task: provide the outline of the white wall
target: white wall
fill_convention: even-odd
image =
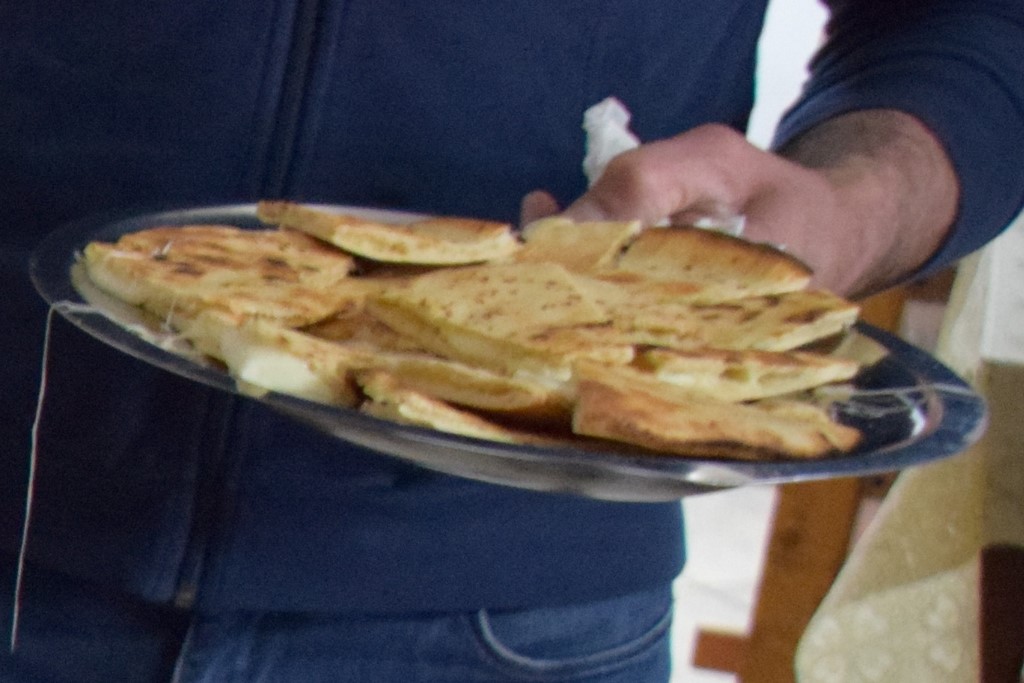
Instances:
[[[769,143],[777,120],[784,110],[795,100],[806,77],[806,64],[819,43],[823,26],[827,16],[825,9],[817,0],[771,0],[759,49],[758,87],[755,104],[747,136],[758,145],[765,146]]]

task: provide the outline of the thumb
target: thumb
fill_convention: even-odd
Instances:
[[[521,201],[520,208],[520,226],[524,226],[536,220],[559,213],[560,207],[556,199],[548,192],[541,190],[535,190],[525,195]]]

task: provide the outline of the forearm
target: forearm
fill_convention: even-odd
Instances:
[[[912,116],[934,134],[955,170],[958,188],[955,223],[924,268],[924,274],[946,266],[987,243],[1007,225],[1024,205],[1024,172],[1019,141],[1024,138],[1024,66],[1018,49],[1024,40],[1024,4],[1017,0],[900,0],[875,4],[864,0],[833,0],[826,2],[834,11],[824,47],[811,63],[811,73],[798,102],[782,117],[774,146],[791,154],[793,138],[809,136],[812,145],[828,130],[818,128],[855,111],[896,110]]]
[[[956,174],[940,142],[918,121],[909,115],[889,110],[864,110],[835,117],[813,127],[778,150],[781,156],[822,174],[834,190],[839,214],[850,217],[840,224],[820,225],[819,233],[800,246],[802,256],[827,278],[829,285],[857,296],[877,291],[908,277],[941,246],[956,216],[959,189]]]
[[[958,190],[956,177],[938,142],[914,118],[894,111],[864,111],[837,116],[807,129],[777,154],[753,146],[742,134],[723,126],[702,126],[668,139],[651,142],[614,158],[593,188],[564,212],[576,220],[637,219],[649,223],[689,224],[695,215],[711,215],[723,209],[746,216],[744,236],[754,241],[782,245],[814,270],[814,285],[851,297],[877,291],[911,274],[940,246],[956,214]]]

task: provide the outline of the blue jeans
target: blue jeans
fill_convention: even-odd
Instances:
[[[0,681],[7,683],[47,682],[102,683],[166,681],[223,683],[263,681],[277,683],[357,682],[362,683],[569,681],[592,683],[665,683],[670,675],[671,586],[585,605],[525,610],[390,616],[274,613],[193,614],[140,603],[35,569],[27,583],[22,606],[18,649],[13,657],[0,650]],[[10,619],[10,591],[0,596],[3,623]]]

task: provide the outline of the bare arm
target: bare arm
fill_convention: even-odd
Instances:
[[[814,268],[816,284],[853,297],[879,290],[911,274],[941,243],[955,216],[958,191],[956,176],[938,141],[915,119],[900,112],[873,110],[847,114],[830,120],[806,132],[777,154],[753,146],[738,132],[719,125],[703,126],[669,139],[650,143],[614,159],[596,185],[566,210],[567,215],[580,219],[638,219],[654,222],[667,217],[676,223],[686,223],[695,215],[730,210],[747,215],[746,238],[780,244]]]
[[[848,275],[840,279],[850,293],[868,293],[898,282],[914,271],[938,249],[955,219],[959,191],[957,179],[950,162],[940,144],[925,127],[912,117],[896,111],[868,110],[849,114],[826,121],[793,141],[779,152],[782,156],[824,175],[862,225],[843,235],[830,235],[837,242],[834,251],[807,246],[807,253],[822,252],[815,260],[817,267],[831,272],[848,270]]]

